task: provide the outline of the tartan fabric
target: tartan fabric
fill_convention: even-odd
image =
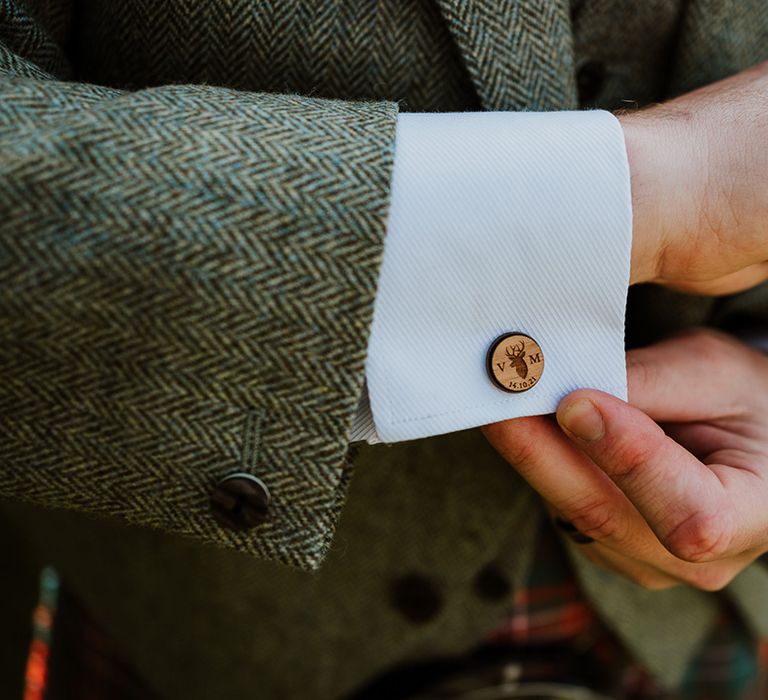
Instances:
[[[540,650],[539,658],[547,659],[547,665],[537,664],[537,680],[562,680],[569,671],[570,659],[579,653],[585,668],[599,669],[590,686],[615,700],[747,700],[760,698],[768,672],[768,645],[757,643],[738,614],[724,600],[715,623],[687,669],[681,686],[673,692],[659,684],[650,671],[637,662],[598,616],[582,592],[553,533],[544,528],[527,585],[515,592],[510,609],[500,624],[488,633],[485,642],[488,646],[518,649],[536,648]],[[523,667],[521,675],[532,672]]]
[[[72,592],[63,585],[59,591],[54,625],[47,668],[49,682],[40,700],[161,700],[139,675],[121,650],[119,642],[106,633]]]
[[[580,590],[552,531],[543,531],[531,575],[524,588],[515,591],[506,616],[485,638],[481,647],[468,658],[469,662],[483,655],[516,660],[518,682],[577,684],[616,700],[756,700],[765,697],[763,684],[768,674],[768,643],[757,647],[738,616],[724,604],[712,630],[687,669],[682,685],[675,693],[663,688],[649,671],[636,662],[596,614]],[[70,590],[63,586],[59,594],[49,669],[50,688],[45,696],[48,700],[132,698],[136,700],[157,697],[121,652],[119,641],[111,638]],[[462,659],[456,659],[443,673],[461,674]],[[470,663],[467,673],[483,675],[482,667]],[[401,697],[394,687],[388,687],[388,698]],[[402,681],[410,677],[407,671],[394,686],[408,685]],[[442,674],[434,673],[434,683],[441,686]]]
[[[344,468],[346,433],[358,397],[367,329],[384,224],[396,109],[546,109],[574,105],[575,69],[595,56],[606,65],[606,88],[595,106],[617,108],[627,99],[646,104],[767,57],[768,16],[764,0],[575,0],[571,3],[461,0],[124,0],[0,0],[0,381],[0,430],[0,492],[17,499],[112,516],[156,529],[120,528],[32,508],[26,524],[78,580],[78,588],[112,625],[148,678],[175,698],[181,680],[163,666],[159,647],[187,663],[187,694],[203,694],[201,678],[216,677],[235,695],[248,688],[249,654],[259,643],[272,651],[259,668],[270,688],[350,686],[392,658],[392,649],[455,649],[473,641],[496,607],[474,600],[466,583],[494,551],[516,585],[527,570],[532,528],[509,524],[535,502],[509,471],[495,482],[489,475],[498,459],[475,445],[461,467],[471,465],[472,481],[444,477],[463,440],[452,436],[377,452],[366,466],[388,475],[347,509],[354,521],[327,568],[305,585],[259,560],[164,538],[163,530],[312,568],[324,555],[351,470]],[[765,325],[765,289],[714,303],[641,289],[634,297],[629,330],[644,340],[696,322],[728,323],[746,314]],[[212,525],[206,495],[222,473],[246,467],[258,472],[274,493],[273,521],[250,536],[234,536]],[[400,572],[407,548],[409,567],[451,582],[451,595],[439,628],[406,629],[376,586]],[[180,624],[198,606],[189,639],[167,648],[142,629],[141,615],[158,596]],[[301,635],[310,641],[301,669],[282,674],[288,647],[279,630],[301,598]],[[622,636],[637,638],[636,651],[655,648],[654,628],[663,613],[655,610]],[[600,578],[601,589],[637,612],[644,599]],[[377,640],[353,640],[349,620],[381,621]],[[355,661],[342,680],[323,675],[335,656]],[[435,465],[410,481],[393,478],[420,460]],[[679,679],[676,658],[663,668],[668,685]],[[243,612],[261,604],[258,631]],[[758,587],[750,612],[756,620],[762,608]],[[483,501],[490,491],[508,494],[503,502]],[[684,660],[696,634],[686,636],[679,657]],[[563,617],[578,625],[578,605]],[[258,440],[243,427],[260,424]],[[440,536],[419,526],[439,523]],[[293,608],[277,605],[288,591]],[[385,516],[391,533],[379,534]]]

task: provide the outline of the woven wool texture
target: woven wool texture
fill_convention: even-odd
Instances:
[[[385,217],[396,108],[394,102],[337,101],[302,96],[247,92],[212,86],[170,86],[131,92],[60,81],[40,73],[63,65],[51,33],[35,19],[45,8],[4,2],[0,22],[6,46],[0,65],[0,239],[2,243],[1,356],[2,492],[49,505],[86,510],[238,547],[299,565],[314,566],[324,551],[348,475],[346,433],[359,391]],[[257,534],[233,534],[218,527],[207,513],[208,494],[219,478],[240,468],[260,474],[274,495],[270,520]],[[261,414],[259,436],[243,434],[249,413]],[[253,440],[257,449],[246,455],[242,447]]]
[[[100,513],[239,548],[302,566],[316,566],[327,548],[350,471],[345,461],[347,431],[359,393],[386,214],[397,104],[413,109],[479,108],[477,65],[469,78],[438,6],[432,2],[387,3],[257,2],[80,3],[11,0],[0,4],[0,150],[0,203],[3,251],[1,420],[4,436],[0,492],[43,504]],[[563,77],[549,73],[529,84],[515,79],[510,66],[536,74],[546,54],[560,51],[567,15],[559,5],[537,13],[523,13],[507,2],[495,19],[477,3],[442,6],[457,28],[468,22],[500,40],[510,27],[523,44],[477,46],[477,34],[458,35],[475,48],[481,65],[490,65],[487,51],[507,55],[483,101],[487,108],[554,107]],[[269,522],[250,534],[233,534],[216,526],[206,509],[210,490],[224,474],[241,469],[259,474],[274,496]],[[258,436],[245,434],[252,413],[260,415]],[[511,80],[519,87],[513,95],[501,88]]]
[[[312,568],[322,558],[349,473],[342,470],[347,428],[356,404],[386,205],[395,104],[402,110],[551,109],[574,106],[570,86],[582,65],[596,61],[606,67],[603,89],[591,105],[613,109],[665,99],[768,58],[768,4],[763,0],[574,0],[570,5],[510,0],[124,0],[119,3],[53,0],[0,0],[0,431],[0,491],[10,497],[118,517],[93,521],[77,513],[5,503],[3,509],[24,512],[23,529],[100,616],[145,677],[167,697],[201,698],[219,697],[261,694],[279,697],[339,697],[386,667],[424,655],[464,651],[497,623],[508,601],[483,602],[472,591],[472,578],[488,560],[500,565],[517,588],[525,581],[536,540],[536,500],[475,431],[363,451],[340,530],[325,565],[313,576],[263,560],[268,556]],[[726,597],[766,636],[763,584],[754,565],[741,578],[744,596],[677,590],[669,598],[686,603],[650,606],[646,594],[596,570],[578,571],[591,602],[641,662],[668,685],[679,682],[703,639],[689,630],[706,628],[712,600]],[[728,329],[768,323],[767,288],[721,300],[704,300],[646,286],[632,289],[627,329],[634,345],[691,325],[711,323]],[[211,486],[244,462],[267,481],[276,499],[273,522],[247,536],[233,536],[213,525],[206,502]],[[411,570],[424,572],[445,586],[447,606],[435,624],[411,627],[400,618],[387,597],[386,582]],[[258,440],[242,431],[255,412]],[[659,636],[675,644],[662,658]],[[126,519],[152,528],[121,528]],[[159,530],[193,535],[187,542]],[[365,101],[341,105],[324,98]],[[197,547],[202,540],[227,548]]]
[[[44,504],[103,514],[305,566],[316,567],[326,551],[349,476],[346,437],[359,394],[386,217],[397,110],[556,109],[574,107],[580,54],[618,64],[607,79],[611,109],[626,95],[656,98],[718,76],[700,70],[713,64],[707,46],[720,47],[716,73],[732,72],[759,58],[767,11],[758,0],[636,3],[579,1],[379,0],[168,1],[0,0],[0,429],[0,493]],[[270,521],[250,534],[232,534],[215,525],[207,509],[210,490],[223,475],[241,468],[258,473],[274,496]],[[654,70],[675,54],[678,39],[683,47],[673,72]],[[259,425],[258,435],[246,434],[245,425]],[[644,69],[618,70],[634,61]],[[648,32],[649,43],[631,38]]]

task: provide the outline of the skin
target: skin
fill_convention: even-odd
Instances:
[[[755,559],[768,550],[768,382],[768,357],[723,333],[698,329],[627,354],[629,404],[597,390],[577,390],[562,400],[555,418],[538,416],[497,423],[484,428],[485,435],[494,446],[542,496],[553,512],[596,541],[579,547],[594,562],[617,571],[649,589],[662,589],[684,582],[705,590],[719,590]]]
[[[578,546],[586,557],[653,590],[686,583],[707,591],[721,589],[768,547],[768,357],[721,333],[699,329],[627,354],[629,403],[595,390],[578,390],[561,400],[556,416],[521,418],[484,427],[485,436],[504,458],[537,490],[553,513],[596,541]],[[652,282],[687,292],[714,295],[738,292],[768,279],[768,138],[768,62],[743,73],[661,105],[621,116],[629,157],[634,214],[631,283]]]
[[[726,294],[746,289],[768,278],[768,237],[765,233],[768,210],[768,148],[768,61],[754,68],[661,105],[619,116],[625,135],[629,159],[633,202],[633,239],[630,282],[651,282],[698,294]]]

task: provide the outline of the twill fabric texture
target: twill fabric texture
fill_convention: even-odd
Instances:
[[[630,177],[623,131],[617,119],[605,110],[586,111],[401,114],[398,119],[387,238],[379,278],[366,365],[367,388],[378,435],[386,442],[424,438],[520,417],[553,413],[562,398],[579,387],[590,387],[626,400],[626,367],[624,343],[625,302],[629,279],[632,224]],[[526,334],[542,349],[537,355],[522,347],[526,391],[507,392],[491,382],[485,356],[491,341],[511,332]],[[533,388],[529,368],[544,367]],[[497,368],[509,367],[503,351]],[[512,342],[506,346],[506,357],[516,350]],[[524,376],[515,371],[511,384]]]
[[[517,590],[525,584],[543,515],[534,496],[475,431],[360,451],[352,478],[346,437],[359,399],[387,211],[397,111],[613,109],[654,102],[724,77],[768,57],[768,6],[761,0],[537,1],[481,0],[249,0],[215,1],[0,0],[0,422],[0,484],[8,526],[40,558],[55,565],[161,697],[211,698],[260,692],[266,697],[341,697],[393,664],[466,652],[502,618],[510,602],[481,600],[472,592],[475,573],[492,560]],[[768,636],[762,568],[753,566],[721,595],[687,589],[651,594],[575,559],[575,572],[596,612],[642,664],[668,687],[680,682],[723,605],[736,605],[754,636]],[[632,290],[627,321],[630,344],[643,344],[680,328],[709,323],[730,330],[768,323],[768,294],[765,287],[724,300],[704,300],[653,289]],[[270,521],[245,535],[217,527],[208,510],[209,491],[227,472],[249,470],[266,483],[274,497]],[[414,572],[436,581],[441,608],[434,619],[417,626],[392,601],[391,582]],[[590,61],[607,67],[599,95],[579,98],[577,76]],[[336,538],[331,536],[348,487],[350,492]]]

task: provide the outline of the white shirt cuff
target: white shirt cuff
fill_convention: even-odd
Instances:
[[[606,111],[526,113],[501,112],[402,114],[398,118],[389,220],[366,364],[367,393],[363,396],[352,439],[394,442],[450,432],[512,418],[553,412],[564,395],[580,387],[599,389],[626,399],[624,320],[629,275],[632,223],[630,177],[623,132],[616,118]],[[545,360],[542,377],[527,391],[509,394],[491,381],[486,370],[486,352],[494,339],[512,331],[535,338]]]

